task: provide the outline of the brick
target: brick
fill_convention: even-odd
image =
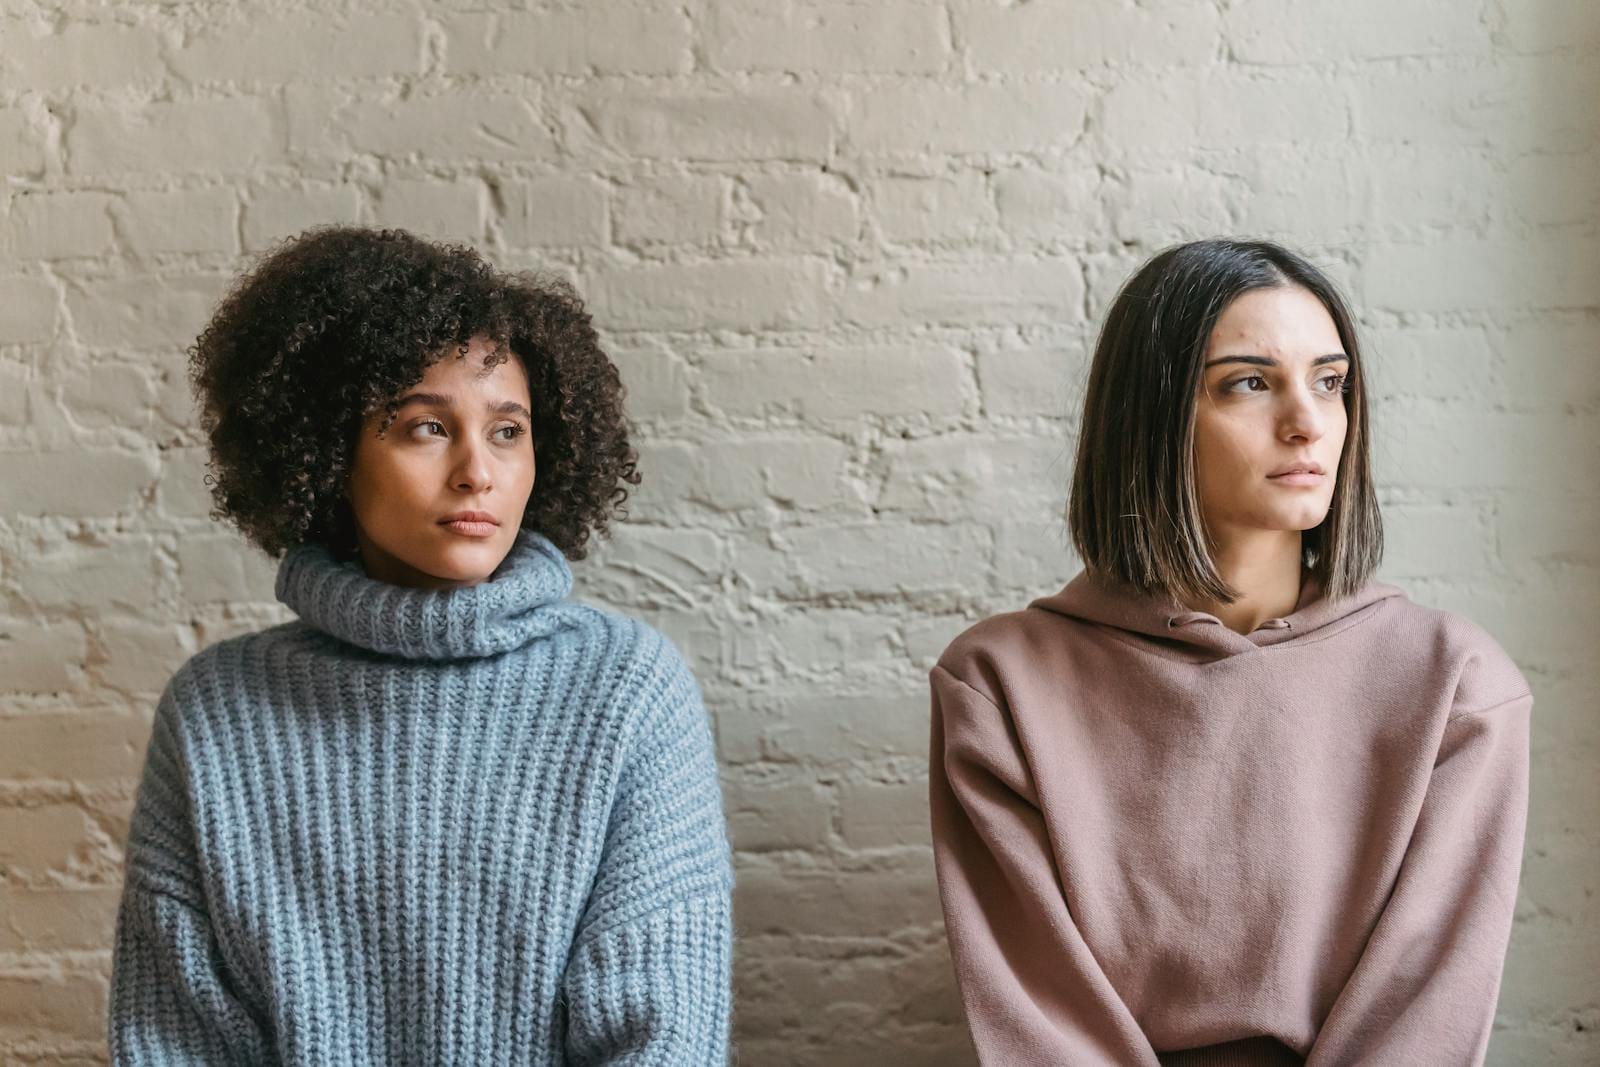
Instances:
[[[981,174],[965,172],[952,176],[912,177],[889,177],[875,182],[871,192],[872,212],[879,233],[887,240],[899,243],[948,242],[972,242],[992,233],[996,222],[996,210],[987,183]]]
[[[39,693],[66,691],[81,688],[82,668],[87,655],[87,638],[80,623],[70,621],[45,623],[29,620],[0,618],[0,691]]]
[[[1157,171],[1132,169],[1124,181],[1103,183],[1100,188],[1111,217],[1111,235],[1120,240],[1140,240],[1153,244],[1184,241],[1198,234],[1229,232],[1240,215],[1249,218],[1257,228],[1272,228],[1277,220],[1271,209],[1278,199],[1293,200],[1303,214],[1305,185],[1301,175],[1281,197],[1275,196],[1280,188],[1265,182],[1248,185],[1232,177],[1193,168],[1175,168]],[[1333,199],[1329,205],[1331,215],[1343,201]]]
[[[1087,337],[1069,347],[981,350],[977,356],[977,377],[984,412],[988,415],[1018,417],[1033,416],[1062,417],[1075,414],[1081,406],[1081,387],[1086,381],[1092,341]]]
[[[239,249],[238,223],[239,209],[236,195],[230,187],[166,192],[133,192],[126,194],[112,209],[123,244],[136,254],[167,253],[218,253],[235,254]]]
[[[1592,459],[1585,415],[1505,414],[1469,409],[1458,409],[1376,421],[1374,465],[1380,482],[1390,486],[1423,489],[1434,492],[1466,489],[1539,491],[1555,496],[1572,491],[1574,472],[1584,470]]]
[[[0,292],[4,292],[4,299],[0,301],[0,343],[15,344],[48,341],[54,334],[58,315],[56,290],[49,282],[41,278],[12,275],[0,278]]]
[[[794,592],[808,596],[823,594],[884,595],[959,591],[970,583],[972,575],[987,570],[992,547],[989,531],[974,525],[915,524],[903,522],[885,522],[859,525],[785,528],[780,538],[796,575]]]
[[[1149,154],[1142,146],[1159,146],[1159,154],[1169,158],[1182,152],[1208,149],[1221,142],[1236,148],[1261,144],[1295,144],[1300,151],[1317,144],[1344,144],[1349,134],[1346,103],[1340,84],[1309,78],[1259,80],[1237,75],[1215,76],[1185,70],[1151,78],[1133,77],[1114,85],[1101,101],[1095,126],[1097,142],[1111,153]]]
[[[1392,579],[1420,579],[1479,573],[1492,569],[1491,544],[1482,515],[1456,504],[1442,505],[1390,502],[1384,508],[1385,532],[1384,573]]]
[[[1600,358],[1600,318],[1591,314],[1567,313],[1522,317],[1507,329],[1503,343],[1495,346],[1506,355],[1499,376],[1503,383],[1499,391],[1511,404],[1527,409],[1558,410],[1579,410],[1600,405],[1600,377],[1593,370]],[[1462,390],[1480,400],[1496,392],[1487,386],[1479,391]],[[1470,375],[1470,364],[1466,375],[1468,387],[1477,384]]]
[[[6,1006],[0,1018],[0,1042],[17,1043],[33,1041],[54,1042],[63,1039],[104,1042],[108,984],[104,975],[67,972],[54,969],[34,974],[0,973],[0,1003]],[[54,1055],[47,1062],[60,1062]]]
[[[1349,0],[1336,8],[1307,0],[1247,0],[1229,7],[1223,14],[1223,27],[1231,54],[1241,63],[1300,67],[1308,64],[1439,56],[1461,57],[1489,55],[1492,35],[1479,10],[1447,0],[1435,0],[1398,4],[1383,0]]]
[[[664,93],[592,96],[577,105],[605,145],[632,158],[729,161],[777,159],[825,161],[831,145],[833,120],[822,99],[812,93],[793,90],[752,89],[735,95]]]
[[[150,729],[148,716],[76,712],[27,715],[0,719],[0,781],[46,780],[80,783],[122,783],[138,777]]]
[[[347,186],[303,187],[284,189],[258,189],[244,204],[242,225],[245,250],[253,252],[263,250],[276,241],[317,225],[358,222],[360,215],[361,200],[359,188]]]
[[[1057,324],[1079,318],[1082,299],[1082,280],[1075,264],[1065,261],[1006,259],[980,262],[968,261],[952,264],[905,264],[876,270],[855,280],[840,297],[841,314],[846,322],[866,327],[899,326],[904,324],[961,326],[1036,323]]]
[[[1003,171],[995,175],[993,182],[997,219],[1002,230],[1020,239],[1035,242],[1048,239],[1082,240],[1086,235],[1086,217],[1100,214],[1100,178],[1093,170],[1075,168],[1064,175],[1028,168]]]
[[[839,818],[841,834],[848,845],[855,848],[890,848],[911,845],[930,846],[929,785],[924,778],[904,782],[849,782],[839,788]]]
[[[638,607],[691,609],[717,595],[720,549],[716,536],[706,531],[648,527],[630,524],[613,539],[601,544],[586,565],[579,583],[585,596],[594,595],[608,603],[632,605]]]
[[[744,780],[735,778],[724,782],[723,793],[730,842],[735,849],[744,852],[818,848],[827,841],[830,826],[829,807],[825,792],[814,783],[803,781]]]
[[[708,329],[762,330],[792,328],[822,321],[826,276],[822,265],[814,260],[724,260],[708,263],[659,265],[607,269],[584,286],[602,324],[613,329],[703,330]]]
[[[892,643],[892,629],[882,617],[854,610],[817,607],[801,612],[789,608],[761,617],[758,624],[731,631],[726,638],[729,647],[728,667],[749,685],[784,680],[805,680],[809,685],[822,681],[859,683],[870,677],[874,684],[882,685],[882,672],[900,658]],[[735,552],[735,572],[738,577],[741,560]]]
[[[831,693],[812,691],[776,699],[764,715],[744,706],[719,731],[724,759],[731,762],[807,763],[822,766],[842,766],[864,760],[925,759],[928,752],[929,704],[925,686],[918,684],[914,690],[907,688]]]
[[[1600,307],[1600,294],[1590,280],[1600,276],[1600,239],[1581,234],[1556,233],[1535,241],[1501,238],[1447,237],[1420,244],[1376,244],[1368,250],[1362,272],[1362,293],[1365,306],[1411,313],[1458,311],[1501,312],[1519,309],[1587,309]],[[1485,265],[1485,269],[1466,272],[1440,270],[1440,264],[1469,263]]]
[[[725,202],[728,196],[726,179],[716,176],[688,175],[668,175],[630,181],[616,192],[614,216],[616,242],[626,247],[647,247],[655,245],[708,245],[714,243],[720,234]]]
[[[98,88],[155,84],[165,76],[159,58],[159,37],[150,27],[66,22],[55,24],[9,20],[6,26],[6,61],[0,68],[0,87],[34,91],[89,87]]]
[[[420,74],[423,66],[422,24],[414,15],[373,15],[311,14],[280,18],[250,18],[247,9],[231,12],[224,9],[198,25],[197,32],[171,51],[168,60],[176,74],[189,82],[260,83],[269,85],[390,75]]]
[[[907,622],[902,630],[905,653],[918,672],[929,672],[952,641],[987,612],[978,611],[968,615],[928,614]],[[1013,610],[1024,605],[1007,602],[995,610]]]
[[[1064,515],[1070,492],[1070,472],[1062,472],[1066,476],[1049,485],[1036,487],[1041,501],[1041,509],[1054,512],[1049,520],[1001,522],[996,528],[995,581],[999,588],[1025,590],[1027,599],[1055,592],[1082,568],[1082,564],[1071,544],[1070,534]],[[934,660],[948,641],[943,640],[933,654]],[[947,631],[941,630],[937,637],[944,639]]]
[[[0,873],[5,876],[1,881],[36,881],[48,874],[66,874],[85,864],[90,853],[109,846],[104,834],[82,808],[70,803],[46,803],[28,807],[0,807]]]
[[[191,603],[222,601],[244,601],[273,602],[276,565],[270,558],[233,533],[186,537],[179,543],[177,556],[179,583],[185,600]]]
[[[173,447],[162,452],[160,474],[156,487],[156,506],[159,513],[168,519],[193,519],[206,518],[212,506],[210,491],[204,480],[208,476],[206,448],[200,446]]]
[[[0,239],[0,247],[8,258],[48,260],[101,256],[112,249],[113,235],[109,208],[113,198],[103,193],[62,193],[20,192],[11,201],[9,220]]]
[[[661,75],[688,72],[693,65],[690,52],[691,30],[686,13],[670,4],[654,3],[617,7],[605,4],[577,9],[489,15],[464,14],[444,20],[448,43],[445,67],[455,73],[489,77],[523,73],[535,76],[602,74]]]
[[[992,514],[1043,519],[1057,511],[1056,503],[1071,480],[1071,453],[1065,441],[1038,434],[1017,438],[996,438],[961,434],[911,440],[890,440],[882,447],[888,470],[881,494],[872,503],[880,512],[900,512],[929,517],[963,514],[980,519]]]
[[[8,176],[15,177],[39,174],[46,170],[48,158],[46,147],[47,142],[43,131],[31,123],[22,111],[4,108],[0,113],[0,159],[6,159],[6,172]]]
[[[1588,0],[1545,0],[1537,4],[1513,4],[1497,10],[1505,44],[1514,50],[1532,53],[1541,53],[1565,49],[1592,50],[1600,41],[1600,20],[1596,20],[1593,4]]]
[[[155,546],[148,538],[121,537],[107,544],[93,545],[65,544],[31,552],[27,570],[18,583],[19,590],[29,603],[50,611],[75,608],[97,614],[100,609],[148,610],[157,596],[158,562]]]
[[[1076,72],[1102,66],[1163,68],[1204,65],[1212,62],[1220,38],[1217,11],[1210,6],[1170,0],[1141,4],[1112,3],[1087,5],[1068,0],[1033,0],[1029,3],[998,6],[988,0],[966,0],[951,7],[956,38],[974,69],[1011,76],[1042,71]]]
[[[1086,98],[1084,90],[1068,84],[978,84],[956,87],[919,85],[884,87],[863,100],[848,126],[847,156],[864,157],[921,155],[925,153],[972,154],[1016,152],[1066,148],[1078,140],[1085,130]]]
[[[828,439],[774,438],[702,443],[689,455],[687,467],[673,466],[673,479],[646,479],[637,492],[641,513],[659,515],[659,509],[682,501],[728,512],[774,505],[814,510],[835,500],[847,451],[842,443]]]
[[[843,180],[818,173],[762,174],[747,176],[736,187],[743,195],[737,199],[743,208],[740,219],[746,240],[759,248],[783,251],[821,251],[854,241],[859,231],[859,200]]]
[[[1577,494],[1564,498],[1559,506],[1552,508],[1543,493],[1518,489],[1508,489],[1496,493],[1488,524],[1494,543],[1514,550],[1516,559],[1533,564],[1569,564],[1591,568],[1600,566],[1600,541],[1593,536],[1593,531],[1600,527],[1600,494]],[[1592,664],[1592,654],[1583,660]]]
[[[719,349],[706,352],[700,362],[700,379],[705,398],[712,408],[732,417],[769,418],[788,415],[804,420],[860,419],[871,416],[949,418],[961,414],[964,404],[962,355],[952,348],[929,344],[812,349]]]
[[[705,26],[707,56],[713,69],[733,71],[782,71],[836,73],[933,73],[945,68],[951,55],[939,6],[886,0],[872,4],[820,2],[808,0],[767,8],[726,0],[716,0],[708,11]]]
[[[122,692],[157,695],[181,663],[196,650],[190,628],[184,624],[154,621],[141,617],[104,620],[97,624],[93,637],[97,652],[90,665],[90,674],[100,685]]]
[[[1471,403],[1496,391],[1494,369],[1498,345],[1482,327],[1431,327],[1418,325],[1364,330],[1361,335],[1368,387],[1374,398],[1382,401],[1416,397],[1459,400]],[[1519,362],[1535,354],[1525,351],[1519,357]]]
[[[329,90],[290,88],[286,93],[290,154],[344,164],[353,153],[380,156],[396,161],[441,160],[457,166],[464,160],[506,161],[551,159],[557,154],[554,138],[541,119],[535,103],[524,96],[461,91],[435,96],[413,95],[402,101],[381,101],[365,97],[352,100]]]
[[[20,887],[0,887],[0,953],[36,953],[70,951],[89,952],[103,951],[112,940],[120,892],[120,887],[66,888],[62,887],[28,888]]]
[[[66,155],[68,171],[79,175],[220,173],[233,174],[253,172],[279,157],[279,139],[265,101],[256,97],[155,102],[137,106],[102,105],[83,109],[66,133]]]
[[[79,342],[90,346],[125,350],[129,348],[188,348],[210,317],[228,282],[221,276],[189,276],[167,277],[144,274],[126,274],[108,279],[77,282],[67,290],[67,304]]]
[[[603,247],[606,241],[607,225],[607,194],[604,185],[588,179],[548,178],[522,182],[509,182],[502,185],[500,192],[507,208],[501,229],[507,243],[515,247],[561,246]]]
[[[376,221],[380,226],[401,228],[439,240],[470,241],[480,239],[484,224],[484,187],[476,181],[453,180],[449,181],[393,179],[385,182],[379,191],[375,209]]]
[[[1507,201],[1513,215],[1524,222],[1537,225],[1583,224],[1600,214],[1600,184],[1593,181],[1593,175],[1600,171],[1600,152],[1593,149],[1584,154],[1555,156],[1543,153],[1521,156],[1509,165],[1505,179],[1508,192]],[[1461,182],[1459,198],[1476,197],[1481,204],[1489,200],[1480,193],[1483,188],[1493,187],[1492,179],[1479,182]]]
[[[660,345],[617,348],[610,351],[611,360],[618,368],[626,392],[625,405],[630,418],[638,420],[683,418],[690,412],[690,390],[687,369],[683,361]]]
[[[78,447],[68,450],[36,450],[25,452],[0,452],[0,484],[6,485],[8,510],[17,515],[109,516],[129,511],[155,481],[156,463],[147,453],[95,450]]]
[[[891,868],[848,871],[746,867],[736,877],[734,910],[737,933],[745,937],[767,934],[791,936],[863,936],[881,939],[905,928],[936,922],[941,915],[931,857],[921,856]]]

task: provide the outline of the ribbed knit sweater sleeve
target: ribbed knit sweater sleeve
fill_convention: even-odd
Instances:
[[[930,798],[935,864],[951,954],[969,1028],[981,1063],[1011,1065],[1074,1063],[1156,1067],[1156,1054],[1095,960],[1066,905],[1033,778],[1013,724],[1004,709],[940,665],[931,672],[932,708]]]
[[[563,981],[567,1013],[567,1055],[574,1064],[699,1066],[726,1063],[732,955],[731,908],[732,874],[711,735],[697,685],[669,643],[661,639],[654,668],[656,679],[638,689],[649,700],[626,752],[599,869],[579,927]]]
[[[255,1017],[229,976],[217,948],[200,882],[173,695],[176,679],[159,701],[129,836],[125,886],[116,923],[112,988],[109,1003],[111,1060],[119,1065],[203,1065],[227,1062],[262,1062],[268,1050]]]
[[[1489,707],[1454,711],[1445,724],[1430,780],[1390,899],[1306,1060],[1307,1067],[1424,1063],[1482,1065],[1485,1060],[1511,929],[1522,855],[1528,796],[1531,695],[1527,693]]]

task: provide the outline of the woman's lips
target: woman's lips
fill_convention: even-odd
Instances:
[[[1269,480],[1281,485],[1294,486],[1316,486],[1322,484],[1326,475],[1309,472],[1293,472],[1281,475],[1269,476]]]
[[[454,520],[439,524],[445,528],[459,535],[472,538],[487,538],[491,536],[498,530],[498,524],[484,521]]]

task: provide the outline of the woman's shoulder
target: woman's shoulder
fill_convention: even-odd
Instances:
[[[168,695],[175,696],[234,682],[253,673],[262,673],[270,669],[268,658],[274,649],[302,639],[310,630],[297,620],[281,623],[217,639],[199,649],[180,664],[171,676],[167,686]]]
[[[1453,715],[1483,710],[1529,695],[1530,687],[1520,668],[1490,630],[1461,612],[1419,603],[1404,595],[1392,598],[1382,620],[1381,640],[1393,646],[1416,645],[1419,653],[1454,682]]]

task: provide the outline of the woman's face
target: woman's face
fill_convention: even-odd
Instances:
[[[1305,531],[1321,523],[1330,507],[1348,423],[1342,386],[1350,365],[1333,319],[1316,295],[1297,285],[1246,292],[1226,307],[1210,335],[1197,407],[1194,446],[1196,476],[1206,527],[1215,545],[1224,546],[1242,534],[1257,531]],[[1310,467],[1313,473],[1280,473]]]
[[[429,367],[420,382],[401,395],[396,420],[381,434],[382,409],[368,416],[357,442],[348,488],[362,562],[370,577],[400,585],[437,588],[474,585],[487,579],[507,555],[516,538],[535,479],[529,380],[520,359],[511,357],[484,371],[483,359],[493,346],[480,336],[470,341],[465,358],[450,352]],[[465,513],[475,513],[469,521],[453,521]]]

